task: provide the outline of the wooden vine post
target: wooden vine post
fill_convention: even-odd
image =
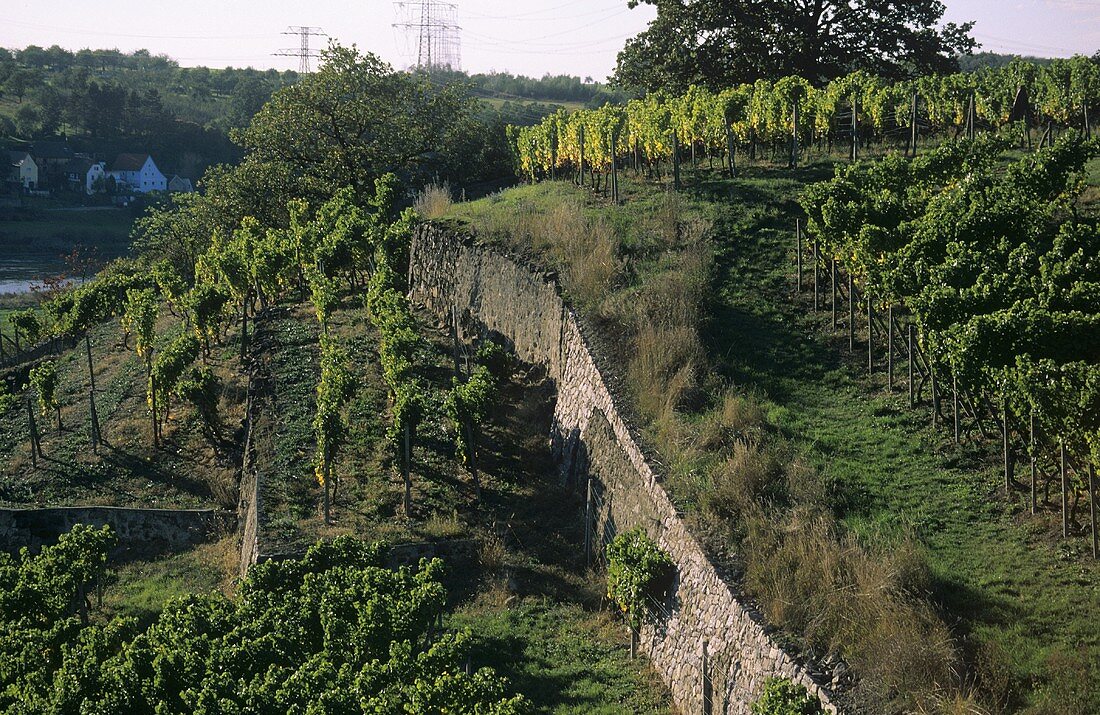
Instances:
[[[915,326],[910,323],[907,327],[908,353],[908,392],[910,409],[915,407],[915,385],[914,381],[915,373],[915,357],[914,353],[915,343]]]
[[[724,118],[725,135],[727,148],[728,171],[731,178],[735,178],[737,174],[736,169],[736,162],[735,158],[736,152],[736,148],[730,119],[727,113]]]
[[[852,99],[851,134],[851,159],[854,163],[859,158],[858,143],[858,99],[854,93]]]
[[[887,308],[887,341],[888,345],[887,358],[887,386],[888,392],[893,392],[894,382],[894,328],[893,307],[892,302]]]
[[[100,426],[97,411],[95,399],[96,388],[89,333],[85,333],[85,339],[86,355],[90,382],[89,395],[90,423],[90,438],[93,454],[98,454],[98,446],[101,440]]]
[[[793,128],[791,142],[789,168],[793,169],[798,167],[799,153],[799,113],[798,98],[796,94],[793,106],[792,115],[792,122]]]
[[[854,352],[855,316],[855,302],[854,281],[851,272],[848,273],[848,316],[849,348],[850,352]]]
[[[867,319],[867,340],[868,374],[872,376],[874,365],[873,342],[873,304],[869,289],[866,299]]]
[[[830,278],[831,300],[831,319],[833,332],[837,329],[838,320],[837,315],[837,262],[835,258],[830,259]]]
[[[1092,544],[1092,552],[1094,560],[1100,558],[1100,537],[1098,537],[1097,522],[1097,507],[1096,502],[1097,492],[1095,466],[1090,463],[1089,468],[1089,491],[1090,513]]]
[[[1010,425],[1011,411],[1008,403],[1007,394],[1003,398],[1003,407],[1002,414],[1003,422],[1002,426],[1003,438],[1004,475],[1006,495],[1010,495],[1014,474],[1014,461],[1011,446],[1011,429]]]
[[[960,419],[958,386],[957,373],[952,370],[952,386],[953,408],[954,442],[957,445],[960,441]]]
[[[32,461],[32,467],[37,468],[38,457],[43,456],[33,407],[29,398],[25,402],[27,411]]]
[[[931,360],[928,360],[927,363],[930,375],[932,398],[932,423],[934,428],[939,426],[939,409],[940,405],[938,387],[936,376],[936,372]]]
[[[820,310],[819,272],[819,252],[820,248],[818,240],[814,239],[812,247],[813,255],[812,259],[813,265],[814,308],[815,313]]]
[[[801,294],[803,283],[802,266],[803,258],[801,224],[801,220],[796,218],[796,283],[797,285],[796,292]]]
[[[1032,516],[1036,513],[1037,503],[1037,464],[1036,455],[1035,422],[1034,412],[1031,412],[1029,419],[1029,442],[1030,464],[1030,507]]]
[[[585,531],[584,536],[584,545],[585,561],[586,567],[591,566],[593,522],[592,524],[593,512],[593,499],[592,480],[590,476],[586,481]]]
[[[1067,538],[1069,534],[1068,505],[1067,451],[1064,438],[1060,439],[1060,467],[1061,489],[1062,521],[1062,526],[1063,538]]]
[[[678,133],[674,130],[673,133],[673,176],[674,190],[678,191],[682,188],[681,179],[681,167],[680,146]]]
[[[585,182],[585,130],[583,125],[578,128],[579,154],[580,154],[579,169],[579,185],[583,187]]]

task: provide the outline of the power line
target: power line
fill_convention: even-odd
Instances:
[[[456,21],[457,4],[438,0],[402,0],[394,4],[399,14],[404,14],[404,21],[394,23],[393,27],[404,30],[408,39],[415,36],[417,49],[416,68],[430,70],[434,68],[460,69],[461,50],[460,29]]]
[[[299,48],[284,49],[272,54],[276,56],[299,57],[299,74],[307,74],[311,73],[310,59],[319,56],[318,52],[310,48],[310,37],[327,37],[326,33],[319,27],[303,26],[291,26],[282,35],[297,35],[300,39]]]

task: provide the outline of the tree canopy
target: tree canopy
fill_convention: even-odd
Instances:
[[[967,35],[973,23],[940,25],[946,7],[937,0],[664,0],[628,0],[632,8],[644,2],[656,6],[658,15],[645,32],[629,40],[619,55],[615,78],[622,85],[652,90],[682,91],[694,83],[718,89],[766,78],[797,74],[818,84],[860,69],[889,78],[909,77],[924,73],[957,71],[957,55],[969,52],[977,43]]]

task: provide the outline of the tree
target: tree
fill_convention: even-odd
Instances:
[[[153,363],[153,343],[158,310],[158,304],[154,292],[149,289],[130,289],[126,295],[126,301],[122,320],[126,332],[135,334],[135,352],[143,359],[148,379],[148,396],[151,413],[154,444],[159,446],[159,425],[157,417],[158,412],[156,401],[157,391],[154,384]]]
[[[737,0],[628,0],[632,8],[644,2],[656,6],[658,15],[645,32],[628,41],[619,55],[615,78],[619,84],[653,90],[664,89],[682,91],[692,84],[703,84],[715,90],[754,80],[796,74],[818,84],[860,69],[893,78],[957,71],[957,55],[967,53],[977,45],[968,34],[974,23],[939,25],[946,8],[939,0],[764,0],[748,3]]]
[[[447,141],[451,128],[472,112],[473,101],[459,86],[437,87],[421,76],[397,71],[375,56],[335,45],[324,52],[321,70],[275,93],[269,102],[256,114],[248,128],[234,133],[234,139],[248,150],[255,161],[291,166],[297,185],[295,194],[314,199],[331,195],[332,187],[351,186],[363,197],[372,195],[375,179],[394,169],[412,173]]]

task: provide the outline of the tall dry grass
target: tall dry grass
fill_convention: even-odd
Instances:
[[[418,193],[414,209],[425,219],[437,219],[446,215],[450,210],[453,204],[452,191],[448,183],[428,185]]]

